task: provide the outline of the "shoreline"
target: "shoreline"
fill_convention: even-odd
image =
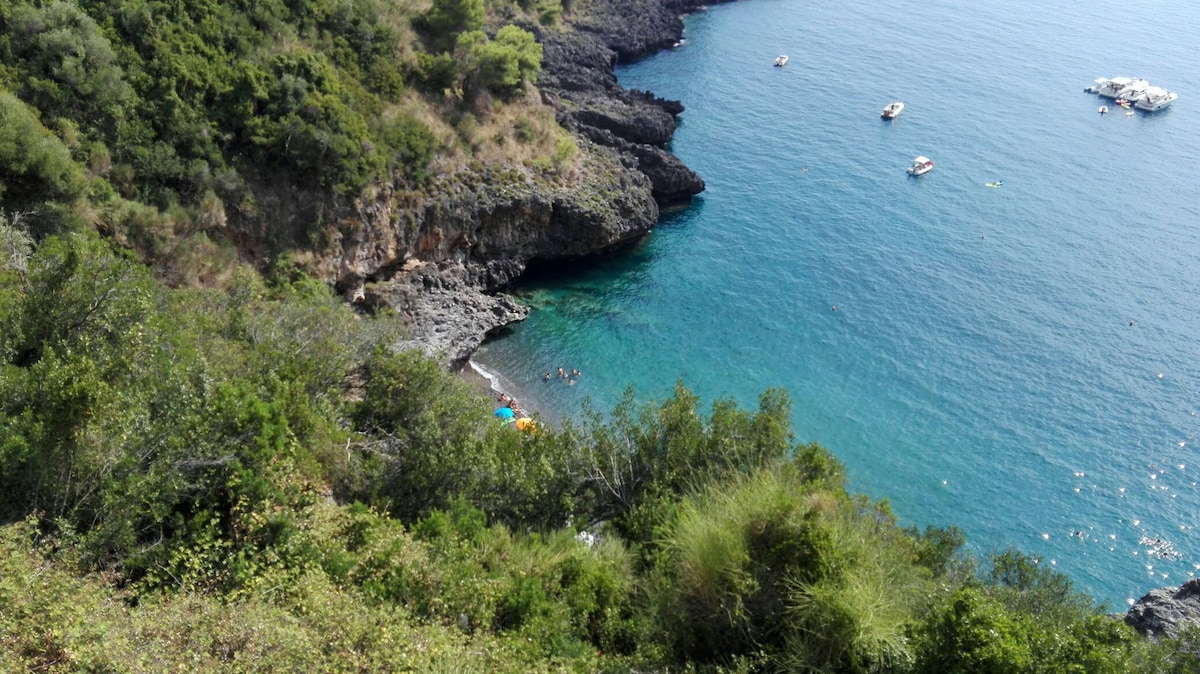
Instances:
[[[635,158],[646,156],[646,165],[657,169],[641,169],[650,183],[657,208],[652,228],[661,222],[663,210],[679,206],[704,189],[704,182],[667,148],[674,131],[677,117],[684,109],[682,103],[658,98],[650,92],[625,89],[617,80],[614,67],[620,62],[640,59],[677,46],[684,33],[683,17],[708,8],[706,3],[694,0],[673,3],[668,0],[631,0],[639,11],[629,13],[628,8],[604,4],[570,21],[573,36],[538,33],[538,40],[548,52],[538,90],[551,97],[560,113],[559,124],[581,138]],[[489,329],[468,348],[458,362],[457,375],[497,405],[501,393],[518,398],[527,414],[543,421],[561,421],[546,418],[536,397],[514,385],[500,368],[494,371],[473,360],[478,348],[495,337]],[[509,316],[506,324],[525,320],[529,308],[514,299],[513,304],[524,312]],[[615,127],[595,124],[594,115],[624,121]],[[643,113],[637,121],[629,119],[629,107]],[[575,112],[566,115],[559,101],[573,101],[564,108]],[[579,110],[589,111],[593,114],[580,116]]]
[[[455,374],[463,381],[470,385],[487,397],[494,402],[502,391],[496,385],[491,375],[487,374],[483,371],[472,361],[468,359],[467,363],[457,370]]]
[[[530,403],[532,399],[522,391],[516,391],[512,385],[505,386],[506,379],[502,373],[493,371],[469,358],[466,363],[456,373],[461,380],[476,388],[483,395],[496,407],[500,404],[499,397],[502,393],[516,400],[524,415],[537,419],[541,424],[547,421],[539,412],[539,405]]]

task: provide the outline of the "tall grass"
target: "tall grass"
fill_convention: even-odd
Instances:
[[[712,486],[685,501],[676,524],[664,544],[669,560],[657,592],[664,618],[671,626],[671,638],[682,655],[708,660],[755,652],[761,642],[770,640],[782,629],[788,577],[813,578],[821,574],[826,535],[820,516],[837,501],[814,496],[791,470],[763,471]]]
[[[930,573],[914,564],[912,543],[902,535],[888,517],[874,509],[846,508],[830,519],[831,545],[840,559],[835,572],[811,582],[789,581],[788,614],[790,631],[781,662],[787,671],[827,671],[831,666],[838,671],[855,672],[889,671],[892,667],[913,661],[907,631],[930,592]]]
[[[793,671],[871,672],[912,661],[906,631],[929,589],[930,572],[915,566],[913,542],[897,527],[885,507],[877,507],[803,480],[799,471],[786,466],[714,484],[686,500],[665,544],[667,556],[656,591],[669,638],[680,656],[709,662],[729,662],[736,656],[758,657],[762,665]]]

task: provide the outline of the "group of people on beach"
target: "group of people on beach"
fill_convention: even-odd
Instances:
[[[495,411],[495,415],[503,425],[514,427],[519,430],[532,433],[537,431],[534,419],[528,416],[514,398],[505,393],[501,393],[497,399],[499,405]]]
[[[526,430],[532,427],[532,420],[520,406],[515,398],[506,393],[500,392],[497,398],[496,417],[506,424],[515,424],[519,429]],[[559,367],[557,371],[560,379],[565,380],[567,384],[574,385],[578,377],[582,374],[580,370],[573,368],[569,370]],[[549,381],[554,377],[548,370],[543,376],[543,381]]]
[[[512,410],[515,416],[525,416],[525,412],[519,405],[516,399],[504,393],[500,393],[498,400],[500,407],[506,407]]]
[[[557,368],[557,374],[560,379],[565,379],[568,385],[574,385],[577,379],[582,373],[578,370],[573,368],[568,371],[561,367]],[[543,381],[549,381],[552,379],[552,375],[548,370],[542,377]]]

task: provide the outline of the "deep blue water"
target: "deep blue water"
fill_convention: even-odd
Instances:
[[[669,214],[643,245],[627,254],[525,284],[518,290],[535,309],[527,320],[479,351],[474,361],[500,376],[500,383],[550,420],[577,412],[585,396],[607,411],[628,385],[644,400],[665,398],[678,379],[707,401],[727,396],[750,408],[767,387],[785,387],[793,396],[798,440],[821,442],[847,464],[851,489],[888,500],[904,524],[958,524],[979,555],[1015,545],[1069,575],[1079,587],[1118,607],[1156,586],[1178,585],[1200,569],[1200,418],[1200,186],[1200,7],[1172,0],[1015,0],[1006,3],[747,0],[688,17],[686,45],[619,69],[620,81],[685,103],[673,151],[707,180],[708,190],[687,209]],[[1097,115],[1100,99],[1081,90],[1098,76],[1134,75],[1179,92],[1180,100],[1163,112]],[[933,173],[910,179],[903,169],[920,153],[937,162]],[[1151,555],[1143,537],[1167,540],[1180,555],[1175,561]],[[574,386],[540,376],[561,366],[584,372]],[[884,104],[904,100],[907,110],[891,124],[878,118]],[[791,56],[784,69],[770,65],[780,52]]]

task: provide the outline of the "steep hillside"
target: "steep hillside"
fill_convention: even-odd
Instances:
[[[665,150],[681,105],[617,87],[611,69],[615,62],[673,42],[683,30],[675,9],[656,1],[628,7],[603,2],[565,8],[556,0],[523,1],[438,0],[429,5],[360,0],[293,0],[273,3],[39,2],[5,0],[0,5],[0,206],[6,220],[39,240],[47,235],[95,228],[134,251],[171,285],[222,285],[240,262],[264,268],[283,258],[299,264],[354,300],[364,299],[366,283],[394,279],[398,288],[381,287],[371,298],[407,311],[420,335],[425,318],[411,289],[453,285],[452,303],[470,307],[520,273],[529,261],[588,255],[636,240],[657,222],[657,204],[690,198],[704,184]],[[426,345],[454,362],[466,356],[486,330],[520,315],[519,309],[481,323],[463,315],[461,334],[449,342]]]

